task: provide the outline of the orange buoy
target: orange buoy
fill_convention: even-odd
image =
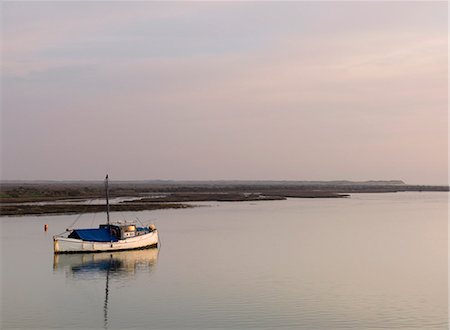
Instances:
[[[45,224],[44,227],[44,231],[47,232],[48,228],[48,224]]]

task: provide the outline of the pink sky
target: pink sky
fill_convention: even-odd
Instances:
[[[170,179],[207,180],[211,179],[338,180],[401,179],[409,183],[426,184],[446,184],[448,180],[447,98],[448,76],[447,2],[288,2],[280,3],[80,2],[3,2],[2,7],[2,179],[101,179],[106,171],[115,179]]]

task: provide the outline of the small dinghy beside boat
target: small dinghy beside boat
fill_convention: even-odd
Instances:
[[[99,228],[83,229],[72,229],[53,237],[55,253],[73,253],[92,252],[115,251],[141,249],[153,247],[157,247],[159,239],[157,230],[154,225],[145,226],[139,227],[135,224],[131,223],[110,223],[109,210],[108,174],[105,179],[106,200],[107,224],[101,224]]]

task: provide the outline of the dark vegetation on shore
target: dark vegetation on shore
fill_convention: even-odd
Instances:
[[[1,215],[6,215],[10,216],[17,215],[31,215],[68,214],[91,213],[106,212],[105,205],[95,204],[96,205],[76,204],[53,204],[37,205],[23,204],[8,205],[1,205]],[[187,204],[163,203],[153,203],[131,204],[126,203],[122,204],[114,204],[110,205],[110,211],[138,211],[175,208],[187,208],[192,206]]]
[[[182,208],[192,206],[181,202],[218,201],[228,202],[245,201],[278,200],[289,198],[338,198],[347,197],[352,193],[373,193],[415,191],[449,191],[449,186],[429,186],[407,185],[400,181],[371,181],[361,182],[339,181],[318,182],[296,181],[167,181],[110,181],[110,197],[142,197],[139,199],[111,205],[111,211],[133,211],[150,210],[166,208]],[[92,212],[105,212],[105,206],[101,204],[96,205],[74,204],[69,203],[80,200],[104,198],[104,186],[102,181],[55,182],[19,182],[6,181],[1,183],[0,200],[0,215],[54,214]],[[47,202],[43,205],[29,204],[34,202]]]
[[[137,200],[127,201],[127,203],[134,203],[138,204],[143,203],[178,202],[189,202],[212,201],[228,202],[251,201],[276,200],[284,200],[287,198],[332,198],[348,197],[350,195],[322,192],[294,192],[272,191],[271,192],[264,194],[254,192],[252,193],[229,192],[225,193],[205,192],[177,192],[171,193],[161,196],[161,195],[145,197]]]

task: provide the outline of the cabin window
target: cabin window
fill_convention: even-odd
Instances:
[[[120,231],[119,229],[115,227],[111,227],[111,235],[117,238],[120,238]]]

